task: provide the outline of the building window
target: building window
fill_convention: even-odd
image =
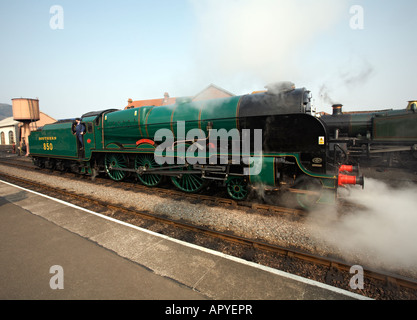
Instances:
[[[14,135],[13,131],[9,131],[9,144],[11,145],[15,143],[14,139]]]
[[[1,132],[1,145],[5,145],[5,136],[4,132]]]

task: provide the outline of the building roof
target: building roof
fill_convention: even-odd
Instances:
[[[128,99],[128,104],[125,109],[137,108],[145,106],[161,106],[175,104],[178,99],[188,98],[193,101],[204,100],[235,96],[228,91],[213,84],[211,84],[194,96],[188,97],[175,97],[171,98],[167,92],[164,94],[164,98],[160,99],[154,99],[133,101],[132,99]]]
[[[12,117],[9,117],[4,119],[0,121],[0,127],[7,127],[14,126],[19,124],[19,121],[14,120],[12,115]]]
[[[212,98],[209,96],[214,95],[218,95],[219,92],[222,96],[229,97],[235,96],[234,94],[220,87],[213,84],[211,84],[208,86],[193,97],[193,100],[203,100],[207,98]]]
[[[147,106],[159,106],[175,104],[177,98],[171,98],[168,93],[164,93],[164,98],[143,100],[134,101],[131,99],[128,100],[128,105],[124,108],[126,109],[137,108]]]

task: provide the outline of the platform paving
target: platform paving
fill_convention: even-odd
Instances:
[[[79,299],[196,300],[329,300],[364,299],[362,296],[299,277],[177,240],[136,227],[79,207],[26,190],[0,181],[0,299]],[[63,273],[63,289],[50,287],[59,284]],[[50,269],[54,266],[62,267],[62,273]]]

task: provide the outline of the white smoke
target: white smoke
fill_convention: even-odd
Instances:
[[[331,105],[338,103],[343,103],[344,99],[357,89],[363,87],[376,73],[374,66],[365,58],[357,56],[351,56],[344,66],[328,76],[324,83],[319,86],[318,94],[317,98],[318,102],[321,107],[328,107],[326,111],[330,110]],[[334,93],[338,91],[338,95]]]
[[[190,0],[194,7],[199,27],[195,32],[197,52],[196,59],[197,68],[201,70],[201,76],[216,82],[220,79],[229,83],[245,82],[247,86],[251,86],[253,81],[264,84],[282,80],[293,80],[304,71],[299,68],[301,58],[308,58],[309,45],[314,42],[317,36],[330,29],[341,18],[342,14],[348,12],[347,1],[319,0],[237,0],[233,1],[213,0]]]
[[[320,226],[315,231],[316,236],[338,249],[345,258],[358,260],[353,262],[363,263],[367,266],[380,267],[396,270],[406,270],[413,273],[417,273],[417,196],[417,186],[412,184],[399,188],[392,188],[383,182],[368,178],[365,189],[357,188],[352,188],[348,200],[365,208],[357,209],[337,215],[336,210],[316,212],[310,216],[310,222],[314,222],[314,226]]]

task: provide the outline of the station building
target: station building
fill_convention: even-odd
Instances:
[[[13,116],[4,119],[0,121],[0,145],[8,145],[19,144],[21,137],[21,132],[22,122],[14,120]],[[40,118],[38,121],[30,123],[30,130],[32,131],[36,130],[40,127],[44,126],[44,125],[56,122],[56,119],[53,118],[42,112],[40,112]]]

